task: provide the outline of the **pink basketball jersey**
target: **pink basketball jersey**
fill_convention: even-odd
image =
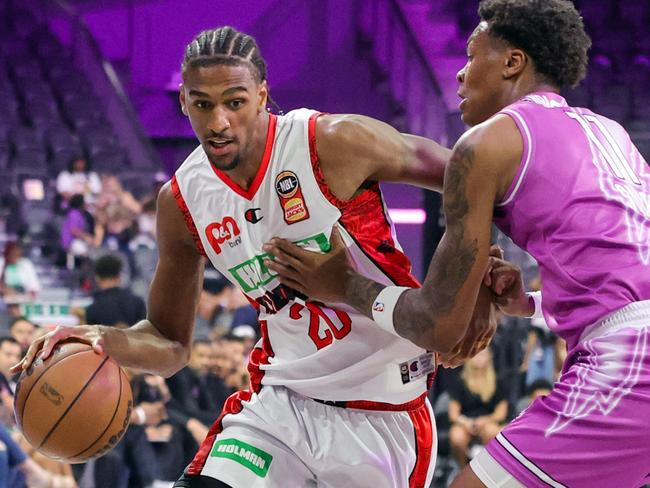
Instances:
[[[500,111],[512,118],[520,130],[524,145],[521,166],[504,199],[495,207],[495,223],[504,232],[536,258],[539,264],[543,288],[543,309],[549,327],[568,341],[570,347],[574,345],[585,327],[632,302],[650,299],[650,169],[624,129],[618,123],[583,108],[569,107],[563,97],[553,93],[540,92],[529,95]]]

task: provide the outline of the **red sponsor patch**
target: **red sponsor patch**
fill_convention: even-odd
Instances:
[[[284,211],[284,220],[289,225],[305,220],[309,218],[309,212],[304,197],[302,193],[297,175],[290,171],[284,171],[276,177],[275,187],[282,207]]]
[[[235,220],[231,217],[227,216],[222,221],[209,224],[205,230],[206,237],[216,254],[220,254],[222,250],[221,245],[225,242],[231,240],[240,235],[240,230]]]

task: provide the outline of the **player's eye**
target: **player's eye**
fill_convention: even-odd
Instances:
[[[201,100],[198,100],[194,102],[194,106],[200,109],[207,109],[211,107],[213,105],[209,102]]]
[[[229,102],[230,107],[234,109],[238,109],[242,107],[244,105],[245,101],[242,99],[236,99]]]

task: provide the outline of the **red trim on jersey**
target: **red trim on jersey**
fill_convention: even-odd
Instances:
[[[206,253],[204,249],[197,229],[188,207],[182,195],[175,175],[171,180],[171,189],[176,202],[184,217],[186,225],[195,243],[197,249],[200,254],[207,257]]]
[[[316,120],[322,113],[316,113],[311,116],[308,123],[308,136],[311,162],[314,174],[320,190],[330,203],[337,207],[341,212],[340,222],[367,257],[397,285],[413,287],[420,287],[420,283],[411,273],[411,263],[407,256],[397,248],[389,221],[385,211],[378,182],[372,183],[370,187],[358,194],[348,201],[339,200],[331,191],[324,177],[319,161],[316,149]]]
[[[425,485],[431,461],[433,440],[432,422],[430,413],[427,405],[423,404],[421,408],[408,412],[413,423],[416,439],[416,459],[414,467],[409,478],[409,488],[425,488]]]
[[[228,186],[239,195],[249,200],[253,199],[263,180],[270,162],[277,122],[277,116],[273,114],[269,114],[269,122],[267,132],[267,136],[262,160],[255,176],[248,190],[245,190],[236,183],[231,180],[227,174],[218,169],[210,163],[210,165],[217,176]]]
[[[229,396],[224,405],[221,413],[210,429],[206,438],[201,445],[194,458],[186,470],[187,476],[199,476],[209,456],[216,437],[223,429],[222,420],[226,415],[240,413],[243,407],[242,402],[249,401],[252,397],[253,393],[258,393],[261,388],[261,382],[265,372],[259,366],[263,364],[269,364],[269,357],[273,357],[273,352],[270,346],[267,327],[265,321],[260,321],[260,328],[262,336],[262,348],[255,348],[250,352],[248,368],[250,379],[248,390],[239,391]]]

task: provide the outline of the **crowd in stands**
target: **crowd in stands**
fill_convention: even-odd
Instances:
[[[248,386],[247,357],[258,337],[257,314],[243,294],[212,268],[207,268],[196,319],[196,332],[189,365],[169,379],[129,370],[135,405],[128,430],[119,445],[105,456],[82,465],[71,466],[44,458],[26,442],[16,427],[13,412],[13,397],[17,379],[8,369],[19,361],[32,340],[58,324],[56,318],[34,314],[30,305],[48,302],[47,293],[53,289],[41,282],[43,261],[73,279],[53,283],[53,287],[68,286],[72,291],[66,298],[74,323],[96,323],[125,328],[146,317],[146,298],[157,260],[157,246],[155,237],[157,193],[167,176],[159,173],[134,196],[115,175],[93,172],[85,158],[74,154],[65,170],[47,184],[53,191],[49,219],[56,232],[36,254],[26,225],[5,240],[0,265],[0,486],[24,487],[135,488],[168,488],[189,462],[230,394]],[[80,298],[75,305],[70,296]],[[39,253],[47,249],[46,258]]]

